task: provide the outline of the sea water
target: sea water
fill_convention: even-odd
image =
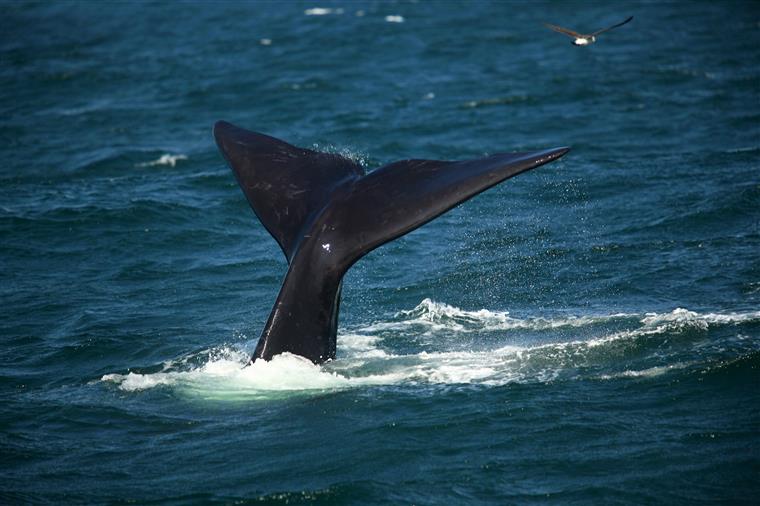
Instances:
[[[200,2],[186,3],[4,2],[0,24],[0,502],[63,504],[255,504],[754,503],[760,494],[760,11],[754,2],[585,3],[557,2]],[[403,158],[468,159],[498,152],[573,147],[563,159],[497,186],[360,260],[345,276],[336,359],[320,367],[292,354],[247,366],[287,268],[284,257],[249,207],[213,141],[210,128],[219,118],[302,146],[346,155],[370,170]],[[542,25],[547,22],[588,33],[631,16],[635,19],[583,49]]]

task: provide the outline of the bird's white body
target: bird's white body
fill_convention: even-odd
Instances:
[[[590,44],[595,41],[595,37],[591,37],[589,38],[576,38],[573,42],[574,45],[579,46],[585,46]]]

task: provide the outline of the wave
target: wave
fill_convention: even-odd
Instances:
[[[727,149],[723,151],[723,153],[730,154],[756,154],[760,153],[760,146],[747,146],[731,149]]]
[[[639,370],[626,370],[618,373],[610,374],[603,374],[598,377],[604,380],[623,378],[650,378],[660,376],[669,372],[682,369],[689,367],[693,363],[676,363],[662,366],[656,366]]]
[[[399,320],[394,322],[382,322],[363,327],[367,331],[390,328],[401,328],[412,325],[418,325],[434,327],[443,327],[462,332],[521,329],[544,330],[565,327],[582,327],[600,323],[623,322],[635,320],[648,327],[664,324],[672,324],[678,327],[708,328],[709,324],[729,324],[760,320],[760,311],[702,314],[679,307],[667,313],[615,313],[607,315],[563,316],[549,318],[543,317],[530,317],[522,319],[510,317],[507,311],[492,311],[484,309],[468,311],[443,303],[439,303],[427,298],[413,309],[399,312],[396,316]]]
[[[760,319],[760,311],[754,311],[739,313],[734,312],[725,314],[713,313],[700,314],[683,308],[677,308],[671,312],[662,314],[652,313],[647,313],[641,321],[644,325],[671,324],[675,324],[679,326],[695,326],[706,330],[710,324],[737,324]]]
[[[104,375],[100,381],[116,384],[123,391],[134,392],[160,387],[171,388],[184,395],[206,399],[270,399],[285,395],[344,390],[368,385],[405,386],[456,384],[496,386],[514,383],[544,383],[561,380],[644,380],[695,368],[703,370],[725,360],[727,341],[713,348],[704,346],[703,337],[709,328],[760,322],[760,311],[702,314],[681,308],[668,312],[635,314],[617,313],[608,315],[514,318],[507,313],[485,310],[469,311],[426,299],[413,309],[398,313],[393,322],[381,322],[357,328],[338,337],[339,358],[320,366],[290,353],[277,356],[270,361],[249,362],[250,355],[243,347],[221,347],[167,362],[159,370]],[[612,322],[625,323],[629,328],[580,338],[520,345],[502,342],[486,350],[400,350],[388,345],[386,337],[377,334],[393,329],[408,338],[411,326],[420,325],[462,333],[486,329],[505,331],[537,330],[550,332],[561,327],[575,329]],[[760,342],[739,334],[732,353],[739,356],[758,352]],[[679,337],[684,343],[682,348],[673,348],[671,341],[678,341]]]
[[[359,329],[364,332],[371,332],[392,329],[403,329],[415,326],[426,327],[431,330],[447,329],[458,332],[471,332],[520,329],[541,330],[554,329],[564,327],[582,327],[597,323],[620,319],[627,319],[636,315],[621,313],[603,316],[571,316],[554,318],[534,317],[520,319],[511,317],[509,312],[492,311],[485,309],[470,311],[465,310],[443,303],[439,303],[427,298],[413,309],[399,312],[392,321],[374,323]]]

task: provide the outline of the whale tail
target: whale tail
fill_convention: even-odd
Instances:
[[[331,194],[342,184],[356,179],[364,175],[364,171],[359,165],[344,157],[296,147],[275,138],[240,128],[220,120],[214,127],[214,135],[220,150],[231,168],[251,207],[262,223],[279,244],[289,262],[303,234],[298,234],[329,202]]]
[[[417,228],[473,196],[511,177],[557,159],[570,149],[560,148],[536,152],[499,154],[480,159],[454,162],[450,161],[412,159],[395,162],[368,173],[356,163],[342,156],[296,147],[277,139],[220,121],[213,127],[216,141],[254,212],[280,246],[288,261],[289,268],[276,302],[257,346],[254,357],[268,359],[280,353],[287,352],[303,356],[317,363],[334,358],[341,279],[350,266],[370,251]]]

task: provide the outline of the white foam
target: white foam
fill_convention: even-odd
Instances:
[[[629,350],[636,350],[641,342],[686,329],[702,330],[712,325],[736,324],[760,319],[760,311],[740,313],[699,313],[681,308],[666,313],[624,314],[547,318],[543,317],[516,319],[503,312],[485,310],[469,311],[426,299],[413,309],[396,314],[396,322],[382,322],[338,336],[339,359],[318,366],[303,358],[289,354],[278,355],[268,362],[260,360],[250,365],[248,352],[227,347],[211,350],[167,362],[159,372],[147,373],[106,374],[101,380],[118,386],[122,391],[135,392],[164,387],[188,396],[220,400],[268,398],[286,393],[332,391],[371,385],[463,384],[497,385],[552,381],[558,378],[583,378],[586,367],[595,366],[614,369],[616,357],[626,357]],[[559,327],[573,328],[621,319],[627,329],[586,338],[519,346],[502,342],[495,349],[480,350],[436,351],[429,348],[405,352],[388,349],[383,338],[371,329],[400,329],[411,338],[419,331],[408,325],[428,325],[428,330],[439,327],[448,332],[468,332],[478,328],[550,330]],[[655,377],[691,365],[682,363],[661,363],[644,369],[631,368],[596,376],[602,379]],[[658,361],[669,360],[664,356],[659,356]]]
[[[669,313],[646,313],[645,317],[640,321],[644,324],[650,326],[665,323],[676,324],[683,327],[688,326],[701,328],[706,330],[710,324],[735,324],[760,319],[760,311],[754,311],[739,313],[734,312],[725,314],[715,313],[710,313],[702,314],[682,308],[677,308]]]
[[[352,336],[347,339],[341,338],[340,346],[352,353],[349,357],[318,366],[303,358],[289,354],[277,355],[270,362],[259,360],[252,364],[248,364],[248,355],[241,352],[236,357],[212,358],[200,366],[186,370],[165,371],[145,374],[135,373],[103,375],[101,381],[116,384],[122,391],[135,392],[165,386],[190,396],[211,399],[224,399],[270,397],[272,393],[301,391],[330,391],[369,385],[381,385],[430,383],[462,384],[467,383],[500,384],[523,379],[521,373],[512,367],[518,360],[523,349],[511,347],[485,352],[463,352],[423,353],[408,355],[391,355],[371,346],[375,339],[369,336]],[[179,364],[168,364],[169,368]]]
[[[385,21],[391,23],[403,23],[405,20],[403,16],[399,15],[389,15],[385,16]]]
[[[125,375],[113,374],[104,375],[101,380],[105,382],[110,382],[117,383],[123,391],[135,391],[148,389],[161,385],[170,385],[175,383],[176,379],[175,374],[171,373],[141,374],[137,374],[131,372]]]
[[[341,350],[348,355],[357,358],[370,358],[385,357],[389,355],[377,346],[380,340],[381,341],[379,337],[375,336],[355,334],[341,335]]]
[[[615,313],[607,315],[595,315],[518,318],[511,317],[509,311],[492,311],[485,309],[469,311],[425,298],[415,309],[399,311],[392,321],[375,322],[359,329],[360,332],[374,332],[388,330],[407,330],[411,327],[421,327],[430,332],[445,330],[464,333],[500,330],[516,330],[520,329],[542,331],[566,327],[577,328],[618,321],[637,320],[645,327],[645,332],[691,328],[707,329],[710,324],[736,324],[760,319],[760,311],[700,314],[680,307],[666,313],[647,313],[643,315],[634,313]]]
[[[148,162],[138,164],[137,166],[142,167],[149,166],[168,165],[174,168],[179,160],[186,160],[189,158],[183,154],[163,154],[162,156],[155,160]]]
[[[601,375],[600,379],[635,378],[651,378],[663,375],[674,370],[679,370],[685,368],[692,364],[686,363],[676,363],[667,365],[653,367],[641,370],[628,370],[618,373]]]
[[[116,383],[120,389],[127,391],[139,391],[161,386],[173,386],[184,392],[209,398],[226,398],[249,394],[253,396],[267,392],[278,391],[296,391],[344,388],[348,386],[348,380],[335,373],[328,372],[304,358],[290,354],[278,355],[268,362],[261,360],[249,365],[249,355],[241,352],[235,353],[229,352],[227,358],[211,358],[201,366],[187,370],[141,374],[131,372],[125,375],[111,374],[102,377],[102,381]]]
[[[534,317],[523,319],[513,318],[508,311],[492,311],[485,309],[470,311],[465,310],[443,303],[435,302],[427,298],[412,310],[405,310],[398,313],[395,321],[376,322],[360,329],[363,332],[374,332],[384,330],[401,330],[417,326],[426,327],[428,331],[447,330],[458,332],[476,332],[498,330],[526,329],[531,330],[545,330],[566,327],[580,327],[617,319],[629,318],[636,315],[618,313],[610,315],[588,316],[570,316],[554,318]]]
[[[315,7],[304,10],[304,14],[308,16],[322,16],[327,15],[334,14],[338,15],[343,14],[344,10],[341,8],[329,8]]]
[[[534,359],[529,348],[509,346],[487,351],[425,352],[403,355],[390,354],[372,346],[378,341],[376,337],[353,335],[340,337],[339,348],[349,356],[318,366],[303,358],[289,354],[278,355],[268,362],[261,360],[249,365],[247,354],[241,353],[235,358],[210,358],[216,353],[209,353],[205,364],[186,370],[174,370],[143,374],[133,372],[103,375],[101,381],[116,384],[119,389],[129,392],[137,392],[158,387],[168,387],[183,395],[208,399],[226,400],[268,398],[284,393],[332,391],[371,385],[466,384],[501,385],[513,382],[542,382],[554,379],[562,368],[544,367],[545,353],[538,352],[538,368],[530,363]],[[188,362],[184,360],[167,366],[171,368]]]

